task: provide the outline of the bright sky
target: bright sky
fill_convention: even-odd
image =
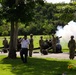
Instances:
[[[50,3],[50,2],[54,3],[58,3],[62,2],[69,3],[71,1],[69,0],[45,0]]]

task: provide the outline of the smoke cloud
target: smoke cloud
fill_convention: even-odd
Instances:
[[[58,37],[62,36],[63,37],[59,40],[62,42],[63,41],[64,42],[68,42],[70,39],[71,35],[73,35],[75,40],[76,40],[76,22],[72,21],[71,21],[66,25],[64,27],[60,26],[57,27],[56,36],[60,36]]]

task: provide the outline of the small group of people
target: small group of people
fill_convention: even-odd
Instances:
[[[62,49],[61,45],[60,44],[60,39],[58,38],[62,38],[54,35],[54,34],[53,34],[51,39],[49,41],[48,39],[44,40],[43,41],[43,37],[41,35],[39,42],[40,50],[41,54],[44,49],[49,49],[51,46],[51,48],[53,51],[53,53],[59,53],[57,52],[62,53],[61,49]]]
[[[21,57],[21,59],[23,61],[23,63],[27,63],[27,56],[28,56],[28,54],[29,54],[29,57],[32,57],[32,52],[34,47],[34,44],[33,44],[33,34],[30,34],[30,39],[27,38],[27,35],[25,34],[23,38],[19,38],[19,39],[17,39],[17,51],[20,51],[20,57]],[[8,42],[7,38],[4,38],[2,45],[3,44],[3,51],[5,53],[7,52],[7,49],[9,49],[9,42]],[[29,53],[28,52],[29,52]]]
[[[52,47],[51,40],[46,39],[45,41],[43,38],[43,36],[40,36],[39,44],[40,48],[40,52],[42,56],[42,54],[47,55],[48,53],[48,49],[50,49],[51,45]]]

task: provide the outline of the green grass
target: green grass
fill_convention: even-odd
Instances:
[[[67,68],[69,64],[75,64],[75,67],[76,65],[76,60],[62,60],[47,58],[28,58],[28,63],[27,64],[23,64],[20,58],[19,57],[16,59],[11,59],[5,58],[8,56],[0,56],[0,75],[62,75],[63,72],[66,72],[67,74],[68,75],[76,75],[76,66],[75,68],[74,68],[70,70]]]

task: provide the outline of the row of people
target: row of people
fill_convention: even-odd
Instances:
[[[30,37],[29,42],[30,40],[29,49],[29,56],[31,57],[32,56],[33,44],[33,34],[30,34]],[[8,38],[4,38],[3,43],[2,41],[3,47],[3,52],[7,52],[7,51],[9,48],[9,43],[7,39]],[[22,38],[18,38],[20,39],[17,39],[17,51],[20,51],[21,49],[21,44],[20,40],[22,40]]]
[[[34,47],[33,42],[33,35],[31,33],[30,37],[30,41],[28,38],[27,40],[27,35],[23,35],[25,36],[21,39],[20,40],[21,47],[20,54],[22,60],[25,64],[27,62],[28,50],[29,48],[29,56],[31,57],[32,56],[32,52]],[[74,38],[73,40],[74,36],[71,36],[71,40],[69,41],[68,45],[70,52],[70,56],[69,57],[70,59],[74,59],[75,47],[75,41]],[[56,42],[59,43],[59,41],[60,43],[59,38],[55,38],[53,34],[52,37],[52,43],[53,51],[55,51],[56,47],[55,48]],[[43,37],[41,35],[39,42],[40,48],[40,52],[42,52],[42,46],[44,42]],[[3,39],[3,43],[4,47],[8,47],[4,44],[6,43],[7,45],[8,43],[6,39],[5,37],[5,42]],[[25,55],[25,58],[22,56]],[[46,41],[47,41],[47,40],[46,39]]]
[[[53,48],[53,52],[57,50],[55,50],[55,43],[57,41],[58,44],[60,41],[59,41],[58,37],[55,39],[54,36],[52,35],[53,38],[53,42],[50,40],[48,41],[48,40],[45,41],[45,44],[42,36],[40,37],[40,40],[39,40],[40,51],[42,53],[42,49],[45,49],[48,48],[49,46]],[[29,56],[32,57],[32,52],[34,47],[34,44],[33,44],[33,34],[30,34],[30,38],[29,41],[30,41],[30,44],[29,44]],[[21,50],[21,41],[20,40],[22,40],[22,38],[20,38],[17,40],[17,49],[19,51]],[[8,42],[6,38],[3,41],[4,48],[8,48],[9,46]],[[47,43],[49,43],[47,44]],[[57,39],[57,40],[56,39]],[[46,44],[46,45],[45,45]],[[44,46],[43,45],[44,45]],[[44,48],[43,48],[44,47]]]
[[[32,56],[32,52],[34,47],[33,42],[33,35],[31,33],[30,38],[30,39],[31,40],[27,39],[27,35],[24,35],[24,38],[20,40],[21,44],[21,48],[20,52],[21,60],[24,62],[22,63],[27,63],[28,51],[29,49],[29,56],[33,57]],[[43,37],[41,36],[39,41],[40,49],[41,54],[42,52],[43,47],[42,47],[44,43]],[[48,42],[48,40],[45,41]],[[57,41],[58,41],[58,40],[57,39]],[[44,47],[45,47],[45,46],[44,45]]]
[[[23,40],[21,42],[21,46],[22,50],[21,48],[20,54],[21,58],[24,63],[27,63],[28,50],[29,43],[30,44],[31,44],[28,40],[26,35],[25,35]],[[75,50],[76,44],[74,38],[73,40],[74,36],[71,36],[71,38],[69,42],[68,41],[68,46],[70,51],[68,52],[70,52],[69,57],[70,59],[74,59]],[[53,39],[52,41],[54,42],[55,41],[58,43],[60,42],[59,39],[60,38],[55,38],[54,35],[52,35]],[[39,41],[39,45],[42,46],[43,42],[44,42],[42,38],[44,37],[40,37],[41,39]],[[24,59],[23,55],[24,53],[25,57]],[[32,37],[32,42],[33,42],[33,38]],[[40,47],[41,50],[42,49],[41,47]],[[31,47],[33,47],[32,45]],[[43,51],[39,50],[41,51],[41,52]],[[33,48],[32,49],[33,51]],[[55,39],[55,40],[54,40],[54,39]],[[33,44],[33,43],[32,43],[32,44]]]

